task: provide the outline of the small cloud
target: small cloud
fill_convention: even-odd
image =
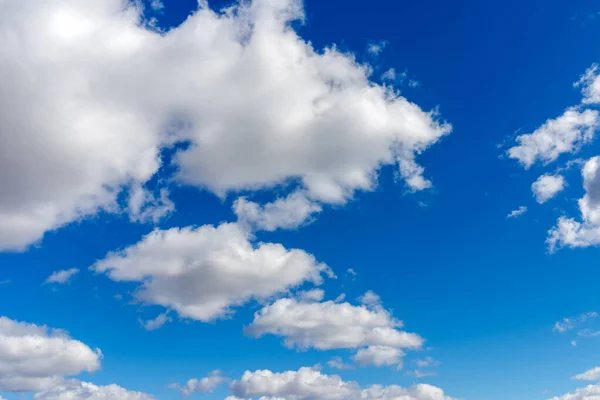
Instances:
[[[213,393],[217,387],[231,380],[229,378],[222,376],[222,372],[218,370],[213,371],[207,376],[200,379],[194,378],[191,379],[183,386],[177,383],[169,384],[168,387],[172,389],[178,390],[185,396],[189,396],[195,393]]]
[[[75,268],[72,268],[68,270],[55,271],[45,280],[44,284],[49,284],[53,283],[58,284],[65,284],[69,282],[73,276],[79,272],[79,269]]]
[[[343,293],[341,294],[333,301],[337,303],[340,302],[344,301],[346,297],[345,293]]]
[[[369,290],[363,295],[358,298],[359,301],[363,304],[367,306],[374,306],[379,305],[381,301],[380,296],[373,292],[373,291]]]
[[[353,369],[354,367],[353,365],[345,363],[341,357],[335,357],[333,358],[326,363],[329,367],[341,370],[349,369]]]
[[[423,359],[419,359],[415,360],[415,364],[416,364],[418,368],[435,367],[440,365],[441,363],[438,361],[429,356],[428,356]]]
[[[580,315],[576,317],[563,318],[563,320],[556,322],[552,330],[559,333],[563,333],[574,330],[578,328],[586,322],[597,318],[598,314],[597,312],[588,312]],[[585,329],[579,333],[586,331]]]
[[[145,321],[140,321],[141,325],[147,330],[150,331],[158,329],[168,322],[170,322],[173,320],[168,316],[168,312],[166,312],[159,315],[154,319]]]
[[[393,81],[395,81],[397,77],[397,76],[396,72],[394,68],[391,68],[382,74],[382,80]]]
[[[507,219],[512,218],[516,218],[522,215],[527,211],[527,207],[525,206],[520,206],[519,208],[510,212],[506,217]]]
[[[357,276],[357,274],[355,270],[351,268],[349,268],[345,271],[350,275],[355,276]]]
[[[577,341],[574,340],[569,343],[574,347],[578,346],[577,345]]]
[[[373,56],[378,56],[384,49],[387,45],[387,41],[380,41],[376,42],[372,42],[368,44],[367,48],[367,52]]]
[[[303,301],[318,301],[316,302],[323,300],[325,294],[324,290],[320,289],[311,289],[313,290],[306,291],[302,291],[298,293],[298,297]]]
[[[408,83],[408,86],[414,88],[419,87],[421,85],[419,81],[414,80],[410,79]]]
[[[160,0],[152,0],[150,4],[151,8],[156,12],[163,11],[164,7],[164,5],[162,1]]]
[[[412,371],[407,371],[408,375],[412,376],[418,379],[426,377],[435,376],[437,375],[437,373],[433,371],[423,371],[416,369]]]

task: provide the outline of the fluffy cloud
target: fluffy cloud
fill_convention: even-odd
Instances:
[[[359,349],[357,353],[351,358],[361,366],[368,366],[372,365],[378,367],[385,366],[398,365],[398,369],[402,368],[401,359],[404,354],[400,349],[387,346],[370,346],[363,349]]]
[[[280,228],[289,229],[296,228],[310,219],[312,215],[320,212],[322,208],[318,203],[308,198],[305,193],[299,192],[294,192],[285,198],[279,199],[273,202],[263,205],[250,201],[243,197],[239,198],[234,202],[233,209],[238,218],[241,223],[254,229],[273,231]]]
[[[69,282],[72,277],[80,271],[76,268],[72,268],[68,270],[54,271],[45,281],[46,284],[52,283],[63,284]]]
[[[566,394],[561,396],[556,396],[548,400],[597,400],[600,396],[600,385],[588,385],[587,387],[578,389],[571,393]]]
[[[64,331],[50,329],[45,326],[40,326],[11,320],[5,317],[0,317],[0,391],[16,392],[25,391],[39,391],[51,389],[62,382],[64,376],[73,376],[85,371],[93,372],[99,369],[101,355],[99,350],[94,351],[81,342],[70,338]]]
[[[3,194],[0,204],[0,249],[21,249],[43,237],[44,233],[101,211],[117,211],[123,207],[117,200],[123,192],[133,220],[154,220],[173,210],[165,192],[147,193],[146,185],[161,167],[160,151],[178,141],[190,143],[174,156],[178,182],[206,188],[221,196],[232,191],[261,189],[292,182],[313,202],[312,211],[322,203],[344,203],[356,190],[373,190],[378,169],[394,164],[411,189],[418,190],[432,185],[423,175],[423,168],[416,164],[416,156],[451,131],[450,125],[440,122],[435,112],[426,112],[389,88],[370,82],[371,67],[357,63],[353,56],[331,47],[317,52],[290,27],[290,22],[304,17],[300,0],[256,0],[239,4],[237,11],[216,12],[203,5],[180,26],[162,34],[145,26],[136,2],[121,0],[26,0],[0,2],[0,30],[4,44],[0,50],[0,185]],[[258,219],[266,226],[272,226],[272,216]],[[278,211],[275,206],[258,209],[268,213]]]
[[[159,305],[176,310],[180,316],[203,321],[209,321],[230,314],[234,306],[240,305],[252,299],[265,299],[307,282],[318,284],[322,281],[321,273],[329,273],[329,269],[304,251],[295,249],[288,250],[279,244],[261,243],[255,246],[249,241],[250,237],[239,225],[230,223],[215,227],[208,225],[196,228],[189,227],[153,231],[136,244],[116,253],[112,253],[94,265],[93,269],[98,272],[105,272],[112,280],[140,282],[141,286],[136,293],[136,298],[146,303]]]
[[[532,185],[532,190],[536,199],[538,203],[542,204],[554,197],[557,194],[564,189],[565,185],[565,181],[563,175],[556,175],[544,174],[537,179]]]
[[[195,378],[188,380],[186,384],[182,387],[181,385],[177,384],[170,385],[171,388],[179,390],[183,395],[188,396],[194,393],[212,393],[219,386],[229,381],[229,379],[223,376],[221,371],[216,370],[211,372],[208,376],[198,379]]]
[[[372,308],[364,306],[354,306],[348,303],[337,303],[332,301],[320,302],[307,302],[289,298],[276,300],[256,313],[253,322],[246,330],[251,335],[258,337],[268,334],[282,336],[286,346],[302,349],[313,348],[320,350],[339,349],[359,349],[353,359],[363,365],[384,365],[399,364],[403,348],[416,349],[421,347],[424,341],[420,336],[399,330],[403,323],[393,318],[391,314],[378,305]]]
[[[437,387],[422,384],[404,388],[395,385],[387,386],[375,385],[362,389],[356,382],[344,381],[337,375],[326,375],[315,369],[305,367],[295,371],[286,371],[278,374],[268,370],[246,371],[240,380],[234,381],[231,386],[231,390],[237,398],[257,397],[267,399],[308,400],[445,400],[454,400]]]
[[[579,374],[573,377],[573,379],[581,380],[596,381],[600,380],[600,367],[597,367],[590,369],[581,374]]]
[[[546,163],[556,160],[561,154],[575,152],[581,145],[589,143],[593,140],[600,126],[600,114],[595,110],[588,110],[580,111],[575,108],[569,108],[558,118],[548,120],[532,133],[521,135],[516,138],[518,145],[513,147],[508,150],[509,157],[518,160],[525,168],[529,168],[536,162],[540,161]]]
[[[113,400],[152,400],[155,398],[145,393],[129,391],[115,384],[104,386],[97,386],[91,383],[77,381],[71,380],[45,392],[36,393],[33,398],[36,400]]]
[[[582,218],[581,222],[571,218],[563,217],[559,218],[557,225],[550,230],[547,242],[551,251],[553,251],[558,247],[581,247],[596,246],[600,244],[600,155],[587,160],[582,170],[583,180],[583,184],[585,191],[584,197],[579,200],[579,208]]]
[[[367,306],[374,306],[379,304],[381,300],[379,295],[370,290],[363,294],[365,295],[360,296],[358,300],[363,304]]]

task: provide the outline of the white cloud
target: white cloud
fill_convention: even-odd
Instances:
[[[212,393],[219,386],[229,381],[229,378],[222,376],[222,372],[218,370],[213,371],[207,376],[200,379],[193,378],[187,381],[187,383],[182,387],[178,384],[169,385],[171,388],[179,390],[183,395],[188,396],[194,393]]]
[[[381,78],[384,80],[392,81],[396,80],[397,74],[394,68],[391,68],[389,69],[383,73]]]
[[[33,397],[34,400],[114,400],[153,400],[154,397],[144,393],[127,390],[117,385],[113,384],[105,386],[97,386],[91,383],[70,380],[69,382],[63,383],[52,389],[44,392],[36,393]]]
[[[552,398],[548,400],[597,400],[600,396],[600,385],[589,385],[584,388],[576,389],[574,392],[559,396],[552,397]]]
[[[566,333],[566,332],[578,329],[584,324],[589,321],[598,318],[598,312],[587,312],[574,317],[563,318],[561,321],[556,322],[552,330],[559,333]]]
[[[560,217],[556,226],[549,231],[549,235],[547,242],[551,252],[560,247],[569,247],[573,248],[580,247],[596,246],[600,244],[600,155],[587,160],[582,170],[583,180],[583,184],[585,191],[584,197],[579,200],[579,209],[581,214],[582,222],[578,221],[573,218]]]
[[[576,87],[582,86],[582,93],[584,97],[582,102],[585,104],[595,104],[600,103],[600,76],[598,73],[598,64],[593,64],[581,77],[574,85]]]
[[[0,317],[0,391],[12,392],[29,391],[41,391],[50,389],[61,383],[65,376],[73,376],[85,371],[93,372],[99,369],[101,355],[99,350],[94,351],[80,341],[72,339],[63,330],[52,330],[47,327],[14,321],[5,317]]]
[[[346,364],[341,357],[334,357],[328,361],[327,364],[329,367],[342,370],[346,369],[350,369],[354,367],[350,364]]]
[[[381,301],[380,296],[373,292],[373,291],[369,290],[363,295],[358,298],[359,301],[363,304],[367,306],[374,306],[380,304]]]
[[[294,192],[287,197],[282,199],[278,199],[274,202],[263,205],[250,201],[243,197],[239,198],[234,202],[233,209],[241,224],[249,225],[251,228],[272,231],[279,229],[279,228],[290,229],[296,228],[303,224],[315,214],[321,212],[322,208],[318,203],[308,198],[305,193],[299,192]]]
[[[330,48],[316,51],[290,27],[290,21],[304,17],[299,0],[258,0],[243,2],[239,12],[217,13],[203,5],[179,27],[161,34],[143,25],[138,7],[125,5],[124,0],[23,0],[0,3],[0,29],[7,40],[0,50],[0,110],[0,185],[3,194],[0,204],[0,249],[19,250],[43,238],[44,233],[103,211],[120,211],[119,194],[143,188],[161,167],[160,151],[175,141],[187,141],[191,145],[178,151],[174,159],[178,182],[205,188],[221,196],[229,192],[262,189],[293,183],[313,202],[343,204],[357,191],[376,188],[376,175],[383,166],[396,166],[409,187],[415,190],[431,187],[415,157],[452,130],[449,125],[439,122],[436,112],[426,112],[389,88],[370,82],[371,67],[357,63],[352,55]],[[132,219],[154,220],[173,209],[161,192],[148,197],[152,212],[145,214],[137,196],[126,207],[133,209],[140,204],[140,214],[132,213]]]
[[[150,4],[152,9],[155,11],[160,11],[164,9],[164,5],[162,1],[163,0],[152,0]]]
[[[518,145],[508,149],[508,157],[516,159],[526,168],[531,167],[537,161],[548,163],[554,161],[563,153],[574,153],[583,145],[591,142],[600,126],[600,116],[597,110],[588,110],[580,111],[575,108],[569,108],[559,117],[555,119],[550,119],[532,133],[521,135],[516,138]]]
[[[538,203],[542,204],[554,197],[557,194],[564,189],[565,185],[565,181],[563,175],[556,175],[544,174],[537,179],[532,185],[532,190],[536,199]]]
[[[516,218],[522,215],[527,211],[527,207],[525,206],[520,206],[519,208],[512,211],[505,217],[508,218]]]
[[[298,293],[299,297],[302,301],[316,301],[318,302],[323,300],[325,293],[322,289],[311,289],[313,290],[306,291],[302,291]]]
[[[439,400],[452,400],[452,398],[445,395],[443,391],[436,387],[422,384],[404,388],[394,385],[387,386],[377,385],[362,388],[354,381],[343,381],[338,375],[326,375],[315,369],[304,367],[296,371],[287,371],[280,373],[276,373],[269,370],[246,371],[240,380],[234,381],[231,386],[232,393],[238,398],[245,398],[256,397],[266,399],[306,400]]]
[[[370,346],[363,349],[359,349],[357,353],[351,358],[361,366],[374,366],[378,367],[385,366],[398,365],[398,369],[402,369],[402,363],[401,358],[405,355],[402,351],[396,348],[385,346]]]
[[[168,189],[162,188],[159,192],[158,198],[150,191],[144,188],[139,184],[134,184],[130,189],[128,203],[128,208],[130,219],[135,222],[151,222],[156,223],[165,217],[171,214],[175,209],[174,203],[169,198]]]
[[[75,268],[72,268],[68,270],[54,271],[45,281],[46,284],[55,283],[60,284],[64,284],[69,282],[73,276],[79,272],[79,269]]]
[[[386,46],[387,46],[388,42],[381,40],[383,41],[371,42],[367,47],[367,52],[373,56],[377,56],[382,53]]]
[[[415,360],[415,364],[420,368],[433,367],[438,366],[441,364],[428,355],[426,358],[420,359]]]
[[[142,325],[145,329],[150,331],[158,329],[164,325],[165,323],[170,322],[173,320],[169,317],[167,312],[159,314],[156,318],[150,320],[144,321],[142,321]]]
[[[588,370],[581,374],[579,374],[573,377],[573,379],[579,380],[596,381],[600,380],[600,367],[596,367],[589,370]]]
[[[191,227],[166,230],[155,230],[136,244],[116,253],[112,253],[92,267],[96,272],[105,272],[112,280],[138,282],[142,283],[134,297],[144,302],[163,306],[175,310],[180,316],[203,321],[209,321],[232,314],[233,307],[244,304],[252,299],[266,299],[307,282],[318,284],[322,281],[321,273],[331,273],[325,265],[317,262],[312,255],[297,249],[288,250],[279,244],[261,243],[255,246],[251,243],[249,235],[236,224],[230,223],[215,227],[208,225],[196,228]]]
[[[373,308],[329,301],[319,303],[313,302],[304,302],[286,298],[278,300],[255,313],[254,321],[246,330],[249,334],[258,337],[268,334],[282,336],[286,346],[302,349],[314,348],[319,350],[364,348],[370,346],[382,346],[400,349],[404,348],[417,349],[421,347],[424,341],[419,335],[398,330],[403,326],[402,322],[393,318],[390,313],[379,306]]]

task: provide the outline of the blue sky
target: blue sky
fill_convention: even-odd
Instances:
[[[592,66],[599,62],[600,6],[596,1],[328,1],[256,0],[242,4],[212,0],[207,7],[192,0],[134,3],[120,1],[0,1],[0,89],[0,222],[0,317],[0,398],[105,399],[119,385],[118,399],[179,399],[189,379],[209,377],[188,387],[197,398],[373,399],[446,400],[595,399],[580,388],[600,391],[600,373],[572,378],[600,365],[599,305],[600,181],[598,154],[600,79]],[[306,381],[321,376],[311,394],[284,380]],[[259,387],[243,377],[258,370],[272,370]],[[384,385],[391,394],[377,397],[365,391],[372,385]],[[532,189],[543,175],[550,177]]]

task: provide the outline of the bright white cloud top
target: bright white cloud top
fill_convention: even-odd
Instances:
[[[600,114],[595,110],[588,110],[580,111],[575,108],[569,108],[562,115],[555,119],[550,119],[532,133],[521,135],[516,138],[518,145],[508,149],[508,156],[519,161],[526,169],[537,162],[549,163],[556,160],[561,154],[576,152],[578,148],[585,144],[589,144],[594,138],[600,126]]]
[[[544,174],[537,179],[532,185],[532,190],[535,198],[538,203],[542,204],[546,202],[551,199],[564,189],[565,185],[566,185],[564,177],[561,175],[556,175]]]
[[[204,226],[197,228],[174,228],[166,231],[155,230],[136,244],[116,253],[112,253],[94,265],[93,269],[98,272],[105,272],[111,280],[120,281],[140,282],[140,287],[135,296],[146,303],[159,305],[174,310],[182,317],[203,321],[209,321],[232,314],[233,308],[254,299],[266,299],[306,283],[321,284],[323,274],[332,274],[327,266],[316,261],[313,256],[301,250],[293,249],[289,250],[278,244],[268,243],[252,244],[248,233],[236,224],[230,223],[217,226]]]
[[[320,350],[343,349],[359,349],[353,358],[357,363],[363,366],[369,365],[380,366],[397,364],[400,368],[401,357],[405,354],[401,349],[420,349],[425,340],[415,333],[410,333],[400,330],[404,324],[378,305],[372,307],[351,305],[347,303],[303,301],[290,298],[284,298],[266,306],[255,314],[254,321],[246,330],[248,334],[259,337],[269,334],[282,336],[287,347],[295,347],[302,350],[312,348]]]
[[[54,388],[57,384],[61,383],[66,376],[75,376],[85,371],[94,372],[100,368],[100,362],[101,354],[99,350],[93,350],[82,342],[72,339],[63,330],[54,330],[47,327],[14,321],[5,317],[0,317],[0,391],[10,392],[31,391],[41,391]]]
[[[578,202],[581,215],[581,222],[573,218],[564,217],[560,217],[556,226],[549,232],[549,236],[547,242],[551,250],[561,247],[567,247],[576,248],[581,247],[596,246],[600,244],[600,157],[596,156],[588,160],[582,169],[583,183],[585,194]]]
[[[600,384],[595,385],[588,385],[587,387],[578,389],[573,392],[565,394],[561,396],[555,396],[548,400],[596,400],[600,395]]]
[[[154,400],[153,396],[141,392],[129,391],[117,385],[113,384],[105,386],[98,386],[91,383],[72,380],[60,385],[59,385],[48,391],[37,393],[33,396],[34,400],[118,400]]]
[[[573,379],[580,380],[595,381],[599,381],[600,379],[600,367],[596,367],[591,369],[590,369],[581,374],[579,374],[573,377]]]
[[[399,400],[453,400],[440,389],[433,386],[422,384],[404,388],[394,385],[389,386],[373,385],[362,389],[356,382],[344,381],[337,375],[327,375],[314,368],[305,367],[295,371],[287,371],[279,373],[268,370],[246,371],[240,379],[233,382],[230,388],[237,399],[253,397],[275,399],[300,400]]]
[[[20,250],[42,238],[45,233],[103,210],[113,212],[126,207],[134,220],[156,220],[174,209],[164,190],[154,193],[143,186],[156,174],[161,165],[160,150],[178,141],[190,143],[174,157],[179,183],[203,187],[217,194],[270,187],[295,182],[310,203],[307,210],[283,217],[278,205],[265,207],[266,216],[249,218],[265,229],[294,226],[325,203],[345,203],[355,191],[374,189],[379,168],[394,164],[410,188],[417,191],[431,186],[414,158],[449,132],[452,127],[386,87],[370,82],[370,68],[332,47],[317,52],[290,27],[290,22],[304,17],[301,2],[294,0],[255,0],[239,6],[237,12],[217,13],[204,5],[178,28],[161,34],[143,25],[139,8],[123,0],[85,1],[55,0],[0,1],[0,29],[4,45],[0,47],[1,84],[0,99],[0,184],[4,194],[0,202],[0,249]],[[130,197],[127,205],[117,203],[121,192]],[[255,215],[251,208],[243,215]]]

